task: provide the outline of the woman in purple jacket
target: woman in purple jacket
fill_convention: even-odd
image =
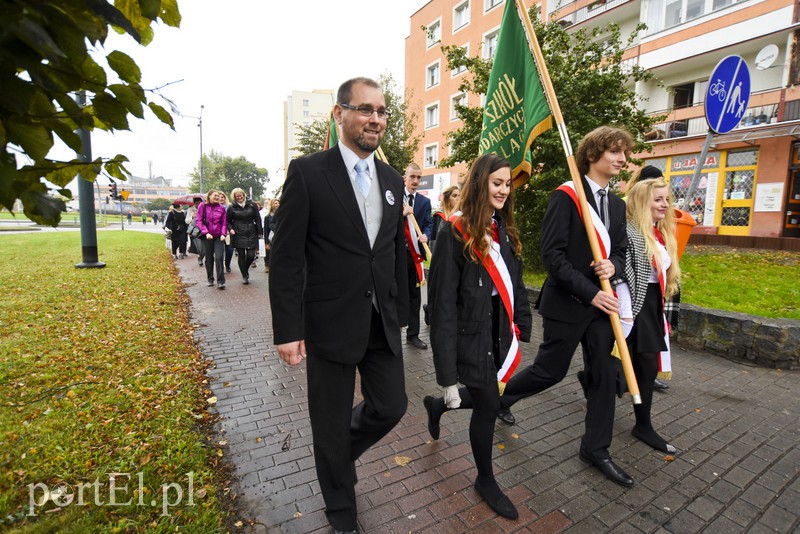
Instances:
[[[206,200],[198,206],[195,223],[200,229],[205,237],[204,245],[205,249],[205,262],[209,288],[214,285],[214,269],[216,265],[217,279],[217,286],[220,290],[225,288],[225,275],[224,264],[226,243],[225,239],[228,232],[226,209],[224,204],[225,196],[220,190],[212,189],[207,192]]]

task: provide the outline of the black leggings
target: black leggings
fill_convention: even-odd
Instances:
[[[471,409],[472,413],[470,421],[469,434],[473,455],[478,473],[478,478],[482,485],[487,485],[494,481],[492,461],[492,446],[495,424],[500,405],[500,396],[497,384],[493,383],[486,387],[482,388],[468,386],[459,388],[459,394],[461,398],[461,403],[458,409]],[[441,397],[435,400],[441,402],[442,406],[441,410],[447,410]]]
[[[257,249],[249,249],[237,248],[237,260],[240,272],[241,272],[243,279],[249,278],[249,270],[251,266],[255,259]]]

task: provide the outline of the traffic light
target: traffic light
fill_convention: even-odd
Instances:
[[[118,198],[118,194],[117,185],[114,181],[110,185],[110,197],[115,200],[119,199]]]

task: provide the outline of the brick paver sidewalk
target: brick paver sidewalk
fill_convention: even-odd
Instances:
[[[800,373],[770,370],[733,363],[713,355],[674,350],[675,375],[667,394],[656,393],[653,409],[654,426],[680,450],[673,460],[632,438],[633,415],[629,397],[618,400],[612,456],[636,481],[635,487],[624,490],[578,459],[579,440],[583,432],[585,401],[575,376],[582,358],[576,354],[568,377],[560,384],[515,406],[516,427],[498,423],[495,436],[495,462],[498,479],[520,511],[519,521],[509,521],[496,516],[472,488],[475,472],[468,441],[468,411],[444,415],[441,440],[432,443],[427,432],[422,396],[438,393],[430,352],[406,347],[405,357],[409,410],[399,426],[357,462],[359,521],[363,533],[563,532],[667,532],[675,533],[800,532]],[[281,363],[273,347],[267,281],[262,262],[251,275],[251,285],[242,286],[235,259],[225,292],[205,286],[205,272],[193,256],[177,262],[192,301],[192,314],[201,351],[214,363],[211,383],[227,444],[226,458],[234,464],[238,476],[237,499],[244,516],[256,521],[256,532],[329,533],[315,472],[307,414],[305,366],[289,368]],[[539,339],[523,346],[523,364],[531,362]],[[541,322],[534,323],[535,338],[541,337]]]

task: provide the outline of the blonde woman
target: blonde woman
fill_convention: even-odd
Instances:
[[[258,241],[263,233],[262,225],[257,206],[252,200],[248,200],[242,188],[236,188],[231,192],[234,202],[227,208],[227,223],[230,236],[231,246],[236,249],[238,265],[242,276],[242,283],[245,285],[249,284],[249,270],[255,259],[258,248]]]
[[[672,374],[669,347],[669,325],[665,316],[665,305],[673,295],[677,294],[680,276],[675,235],[675,225],[668,184],[661,178],[639,180],[627,191],[627,247],[624,274],[613,281],[620,300],[620,315],[637,381],[640,388],[642,403],[634,406],[636,423],[632,431],[634,437],[662,452],[673,453],[677,450],[654,430],[651,420],[653,386],[655,378],[670,379]]]

